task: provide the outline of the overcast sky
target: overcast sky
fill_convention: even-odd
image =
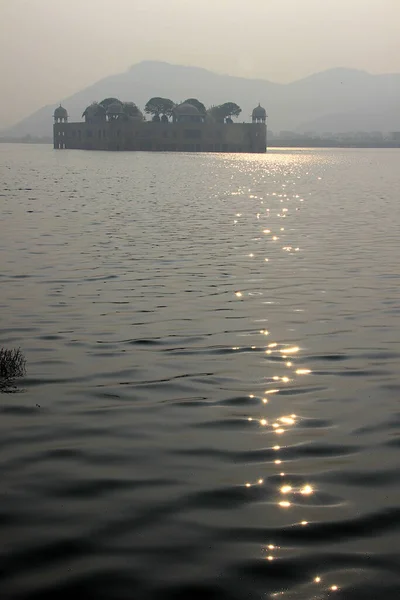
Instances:
[[[257,77],[279,82],[287,82],[329,68],[338,66],[362,69],[373,73],[400,72],[400,0],[99,0],[0,0],[0,68],[1,96],[0,127],[10,124],[46,104],[56,102],[105,76],[126,70],[131,65],[144,59],[163,60],[179,64],[200,66],[219,72],[248,77]]]

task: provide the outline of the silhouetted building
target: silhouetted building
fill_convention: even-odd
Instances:
[[[54,111],[54,149],[112,150],[119,151],[170,151],[193,152],[227,152],[262,153],[266,152],[267,135],[266,120],[266,111],[260,105],[253,110],[251,123],[235,123],[229,118],[222,122],[218,122],[200,112],[198,108],[188,103],[180,104],[173,109],[171,123],[165,115],[149,121],[145,121],[142,112],[132,103],[125,103],[125,106],[131,105],[135,110],[124,111],[121,103],[116,102],[110,104],[106,110],[101,104],[94,103],[83,112],[84,122],[69,122],[67,110],[61,106]]]

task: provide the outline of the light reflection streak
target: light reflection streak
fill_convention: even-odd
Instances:
[[[299,352],[300,350],[301,349],[297,346],[292,346],[294,347],[291,347],[283,349],[280,350],[281,353],[286,355],[289,354],[294,354]]]
[[[252,259],[251,268],[258,264],[262,276],[262,264],[271,261],[275,258],[273,252],[279,253],[289,265],[300,257],[293,256],[295,252],[300,252],[300,247],[295,245],[297,240],[289,238],[293,230],[280,226],[283,221],[277,221],[277,218],[293,217],[298,207],[293,205],[303,201],[299,194],[295,194],[293,186],[296,173],[290,173],[284,184],[278,181],[278,167],[275,173],[263,173],[262,177],[272,177],[270,181],[276,185],[276,192],[264,193],[265,204],[260,196],[254,195],[260,191],[256,189],[239,188],[238,195],[257,200],[252,206],[259,206],[252,213],[253,222],[257,221],[257,237],[253,237],[247,256]],[[248,396],[252,399],[257,398],[259,405],[265,407],[264,414],[255,414],[247,419],[258,424],[258,435],[290,435],[291,429],[297,427],[302,417],[291,414],[286,394],[295,378],[312,374],[311,368],[301,366],[297,362],[301,349],[299,340],[282,339],[265,345],[251,346],[263,356],[266,365],[271,366],[273,361],[277,367],[274,374],[269,373],[265,378],[266,384],[277,387],[265,390],[264,395],[257,392]],[[316,491],[312,484],[304,481],[296,484],[295,480],[290,481],[290,472],[279,471],[284,467],[281,453],[288,443],[285,436],[285,445],[270,445],[272,456],[277,458],[273,462],[277,467],[281,465],[280,469],[276,468],[276,475],[280,476],[276,491],[284,496],[277,497],[275,509],[289,509],[296,503],[296,499],[304,498],[303,502]],[[269,544],[265,550],[264,558],[270,562],[277,558],[274,544]],[[247,488],[264,484],[264,479],[255,479],[251,482],[244,483]],[[236,292],[236,298],[247,298],[253,295],[247,288],[244,292],[240,291]],[[263,308],[268,310],[270,304],[278,304],[277,299],[272,298],[262,302]],[[296,518],[292,524],[303,527],[308,526],[309,521]],[[234,214],[235,222],[243,216],[240,204],[238,212]],[[270,251],[265,252],[266,244],[271,241],[277,242],[281,238],[280,243],[273,246],[267,246]],[[260,335],[270,336],[270,331],[262,329]],[[321,576],[315,576],[314,583],[321,583]],[[337,591],[337,586],[326,587],[326,590]],[[264,243],[264,256],[260,245]],[[271,236],[265,239],[262,234]],[[269,324],[269,319],[263,319]],[[281,396],[275,397],[281,391]],[[257,242],[260,246],[256,247]]]

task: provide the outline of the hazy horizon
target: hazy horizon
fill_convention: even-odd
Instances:
[[[252,0],[244,4],[235,0],[221,0],[218,4],[205,0],[200,5],[182,0],[172,0],[166,5],[156,0],[150,6],[141,0],[87,0],[83,3],[73,0],[55,5],[53,0],[0,0],[0,73],[2,84],[2,111],[0,115],[0,128],[7,127],[46,104],[54,103],[105,77],[125,71],[134,64],[146,60],[158,60],[176,64],[202,67],[215,72],[250,78],[260,78],[279,83],[287,83],[330,68],[352,68],[374,73],[400,72],[400,41],[397,33],[400,10],[399,0],[352,0],[351,7],[343,0]]]

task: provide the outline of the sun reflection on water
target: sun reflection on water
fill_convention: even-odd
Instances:
[[[252,273],[252,282],[266,280],[256,291],[247,286],[248,280],[236,284],[246,291],[235,291],[236,298],[251,302],[256,295],[263,296],[259,309],[267,312],[257,321],[268,325],[268,330],[255,328],[254,334],[258,336],[257,345],[252,346],[265,365],[265,373],[262,380],[265,387],[272,386],[260,394],[259,388],[254,394],[249,394],[254,409],[247,421],[255,423],[249,429],[251,435],[256,432],[257,440],[268,440],[261,445],[264,450],[268,446],[271,476],[260,473],[253,474],[245,484],[246,488],[263,485],[267,488],[271,484],[274,490],[273,510],[278,511],[284,526],[309,527],[309,511],[314,509],[313,495],[318,491],[313,482],[293,473],[295,462],[290,457],[291,440],[304,432],[305,421],[300,408],[293,409],[295,396],[298,392],[295,384],[304,386],[313,372],[302,354],[303,340],[296,335],[296,324],[294,320],[281,335],[274,328],[274,312],[279,305],[288,306],[290,298],[280,292],[278,277],[282,277],[283,289],[286,285],[285,274],[294,272],[306,255],[307,246],[301,247],[292,220],[304,211],[306,204],[299,193],[299,182],[294,189],[295,180],[300,179],[299,171],[293,168],[293,157],[281,154],[279,166],[269,172],[264,171],[257,183],[268,177],[272,188],[267,193],[254,186],[241,188],[236,192],[239,197],[233,215],[236,223],[243,224],[246,216],[244,200],[251,199],[251,216],[255,230],[251,235],[251,246],[241,250],[241,257]],[[279,548],[272,544],[263,547],[263,559],[272,562],[279,559]],[[338,591],[338,586],[327,583],[318,591],[323,594]],[[293,297],[291,314],[305,312],[304,308],[293,305],[298,299]],[[309,583],[322,584],[321,574],[310,577]],[[244,169],[248,170],[251,162],[246,156]],[[267,336],[274,336],[275,340],[267,344]],[[286,219],[284,228],[278,219]],[[281,264],[289,266],[287,270],[280,268]],[[285,174],[285,182],[281,184],[282,174]],[[309,159],[305,156],[302,161],[306,164]],[[300,323],[303,315],[296,315]],[[250,344],[240,350],[249,350]],[[279,592],[273,595],[278,596],[287,593]],[[298,515],[299,510],[308,511]],[[273,444],[279,439],[282,444]],[[287,285],[293,285],[289,278]],[[253,498],[253,491],[248,494]],[[260,196],[260,190],[265,200]]]

